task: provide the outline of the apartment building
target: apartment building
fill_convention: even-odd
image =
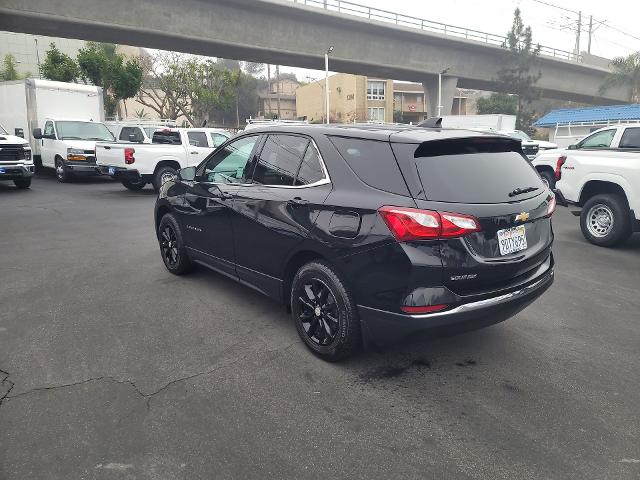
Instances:
[[[333,75],[329,78],[330,112],[330,120],[334,123],[345,123],[371,121],[382,122],[393,122],[393,82],[389,80],[370,78],[362,76],[341,73]],[[296,92],[296,106],[298,118],[303,118],[312,123],[323,123],[326,117],[325,94],[325,80],[321,79],[298,88]]]
[[[279,115],[279,118],[288,120],[297,118],[296,97],[296,92],[300,85],[298,81],[288,78],[277,81],[272,81],[270,87],[259,93],[258,117],[271,118]]]

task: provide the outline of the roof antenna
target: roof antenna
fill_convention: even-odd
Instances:
[[[417,124],[418,127],[427,128],[442,128],[442,118],[440,117],[431,117],[424,121]]]

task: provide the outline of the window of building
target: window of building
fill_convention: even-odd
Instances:
[[[367,100],[385,100],[385,90],[386,82],[382,81],[368,81],[367,96]]]
[[[384,122],[385,120],[385,108],[383,107],[371,107],[369,108],[368,109],[368,117],[369,121],[378,122]]]

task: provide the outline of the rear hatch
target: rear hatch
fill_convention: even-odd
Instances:
[[[478,220],[481,230],[456,238],[440,240],[441,257],[444,269],[443,283],[458,295],[479,295],[516,286],[544,270],[548,262],[553,235],[548,210],[553,197],[550,191],[546,189],[536,171],[521,154],[519,142],[509,139],[483,136],[438,140],[420,144],[394,143],[393,148],[419,209],[470,215]]]

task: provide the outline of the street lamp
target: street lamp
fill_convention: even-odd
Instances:
[[[441,117],[441,112],[443,107],[442,102],[442,75],[444,75],[450,71],[451,67],[448,67],[442,71],[438,74],[438,117]]]
[[[330,124],[330,115],[329,82],[329,55],[334,51],[334,46],[330,46],[325,53],[325,97],[326,111],[326,124]]]

